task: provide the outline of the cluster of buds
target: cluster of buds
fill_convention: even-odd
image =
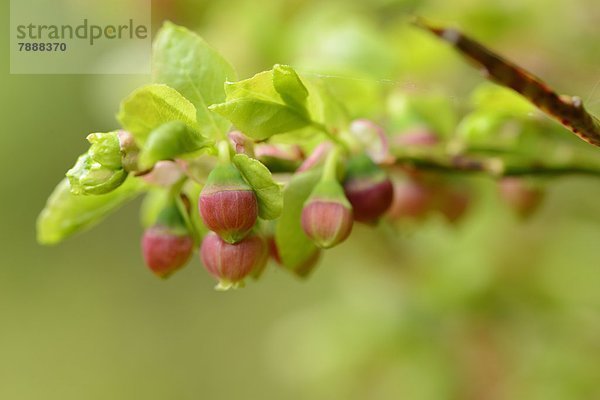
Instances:
[[[199,196],[198,207],[205,226],[212,231],[203,239],[200,251],[200,257],[206,269],[219,280],[218,288],[225,289],[242,286],[244,278],[251,274],[258,276],[263,270],[268,258],[268,247],[266,241],[259,235],[253,232],[258,216],[258,201],[253,189],[244,179],[236,167],[228,161],[226,156],[226,161],[221,163],[213,169],[209,175],[206,183]],[[228,147],[221,152],[230,151]]]

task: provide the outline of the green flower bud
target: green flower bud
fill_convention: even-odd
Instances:
[[[87,153],[78,158],[78,160],[74,167],[69,170],[66,175],[70,184],[70,189],[73,194],[80,195],[96,195],[108,193],[121,185],[127,177],[127,173],[122,169],[113,169],[105,166],[93,160],[90,155]]]
[[[258,217],[258,204],[256,196],[251,187],[245,182],[237,169],[231,164],[217,166],[209,175],[207,182],[201,192],[198,205],[200,213],[205,224],[209,229],[215,232],[228,243],[235,243],[244,238],[253,227]]]
[[[353,216],[352,207],[344,195],[343,189],[337,181],[333,180],[325,180],[318,183],[305,203],[302,211],[301,220],[303,230],[313,241],[318,247],[325,248],[330,248],[342,242],[350,235],[353,224]]]

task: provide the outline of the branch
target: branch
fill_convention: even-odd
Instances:
[[[585,141],[596,146],[600,146],[600,120],[586,111],[580,98],[575,96],[559,95],[540,79],[522,68],[506,60],[476,41],[466,36],[457,30],[453,29],[434,27],[425,22],[421,19],[417,19],[414,24],[432,33],[453,45],[460,53],[485,72],[488,79],[503,86],[510,88],[529,100],[541,110],[552,117]]]
[[[464,155],[448,157],[447,159],[437,158],[418,157],[407,155],[400,155],[395,157],[395,165],[401,166],[420,171],[430,171],[444,173],[467,174],[482,174],[489,175],[493,177],[522,176],[555,177],[559,176],[580,175],[600,177],[600,167],[587,166],[581,165],[562,165],[552,166],[539,164],[525,165],[509,165],[499,158],[481,159],[470,158]]]

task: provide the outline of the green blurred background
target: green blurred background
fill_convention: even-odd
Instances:
[[[223,293],[212,291],[214,283],[196,259],[183,271],[164,283],[145,270],[138,245],[141,233],[137,213],[139,202],[128,205],[98,227],[49,249],[35,243],[35,219],[51,190],[87,145],[84,139],[88,132],[112,130],[120,98],[150,79],[146,76],[53,76],[8,74],[8,35],[0,43],[3,68],[0,83],[3,130],[0,139],[2,181],[0,206],[0,399],[406,399],[600,399],[600,181],[592,178],[562,178],[551,183],[543,208],[533,219],[522,224],[498,201],[493,183],[476,177],[477,198],[464,223],[452,228],[436,217],[411,230],[356,228],[350,240],[328,252],[310,280],[300,281],[272,266],[260,282],[238,291]],[[438,22],[459,27],[542,76],[562,92],[580,95],[597,115],[600,109],[600,8],[596,0],[508,0],[494,3],[481,0],[376,0],[366,1],[272,0],[154,0],[153,9],[154,31],[165,18],[195,29],[234,63],[242,79],[277,63],[289,63],[306,72],[345,73],[376,86],[410,88],[424,92],[442,90],[459,105],[482,78],[445,45],[407,25],[409,15],[417,13]],[[1,9],[8,22],[8,1]],[[111,4],[98,1],[99,12]]]

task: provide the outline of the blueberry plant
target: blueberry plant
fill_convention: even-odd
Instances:
[[[141,241],[142,255],[150,271],[164,279],[189,263],[196,248],[206,270],[218,280],[218,289],[240,288],[248,278],[258,279],[269,262],[304,278],[315,268],[323,251],[347,240],[356,222],[370,226],[418,221],[440,214],[451,224],[459,223],[473,202],[473,188],[459,177],[464,174],[482,174],[498,180],[498,194],[522,219],[531,216],[542,202],[548,178],[569,174],[600,174],[595,148],[573,140],[560,126],[537,111],[536,107],[510,90],[487,83],[475,89],[470,102],[460,110],[446,97],[406,92],[386,93],[387,110],[378,121],[363,118],[346,95],[342,97],[326,76],[299,73],[289,65],[277,65],[248,79],[238,80],[234,68],[198,35],[167,22],[155,38],[153,56],[153,82],[134,91],[122,101],[117,118],[121,127],[113,132],[88,134],[89,147],[54,190],[37,221],[38,242],[52,245],[97,223],[126,202],[144,193],[141,218],[145,230]],[[597,121],[586,113],[580,104],[556,97],[537,80],[455,33],[431,30],[483,65],[494,80],[519,92],[592,144],[597,144]]]

